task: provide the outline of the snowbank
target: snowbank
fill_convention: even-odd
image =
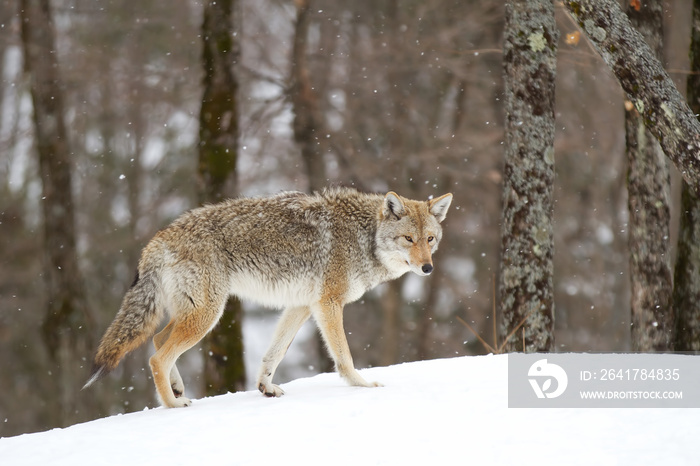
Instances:
[[[386,387],[369,389],[346,386],[336,374],[325,374],[284,384],[285,396],[269,400],[257,392],[245,392],[196,400],[192,407],[183,409],[155,409],[102,419],[66,428],[0,439],[0,462],[5,465],[198,465],[202,464],[245,465],[278,464],[336,465],[543,464],[587,465],[697,465],[700,433],[700,409],[515,409],[507,408],[507,355],[498,355],[426,361],[360,371],[366,379],[384,383]]]

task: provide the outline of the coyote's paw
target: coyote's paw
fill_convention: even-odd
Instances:
[[[383,387],[385,386],[381,383],[377,382],[367,382],[363,380],[362,382],[358,383],[352,383],[353,386],[363,387],[370,388],[379,387]]]
[[[177,408],[188,407],[192,405],[192,401],[188,398],[183,396],[179,396],[181,397],[176,398],[171,402],[169,407],[172,408]]]
[[[184,394],[184,385],[181,381],[180,383],[172,383],[171,386],[172,391],[175,397],[178,398],[182,397]]]
[[[367,382],[356,370],[348,371],[340,374],[341,376],[347,380],[348,384],[352,386],[365,387],[371,388],[374,387],[383,387],[384,385],[378,382]]]
[[[258,387],[259,391],[268,397],[279,397],[284,394],[284,390],[277,385],[273,384],[266,385],[261,382]]]

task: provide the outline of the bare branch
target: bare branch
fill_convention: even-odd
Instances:
[[[678,168],[686,182],[690,184],[697,192],[700,185],[700,124],[664,69],[640,34],[632,26],[628,18],[615,0],[578,0],[564,2],[565,8],[572,14],[578,25],[585,33],[605,62],[611,69],[628,97],[642,116],[646,126],[659,141],[664,152]]]

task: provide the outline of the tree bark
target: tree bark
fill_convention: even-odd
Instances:
[[[564,4],[618,80],[622,88],[641,116],[646,126],[659,141],[664,152],[678,168],[683,178],[697,194],[700,187],[700,124],[660,63],[644,40],[641,34],[633,28],[628,18],[620,8],[616,0],[566,0]]]
[[[319,109],[318,97],[311,83],[307,54],[307,40],[310,21],[310,9],[309,0],[296,0],[297,12],[297,19],[293,41],[290,96],[294,113],[293,128],[295,141],[299,145],[306,170],[310,192],[321,190],[327,183],[325,164],[319,138],[323,127]]]
[[[79,354],[86,355],[92,350],[91,337],[92,318],[87,309],[83,279],[79,270],[72,188],[70,151],[63,112],[63,91],[58,69],[52,14],[48,0],[22,0],[20,4],[21,29],[25,72],[29,78],[32,101],[36,144],[39,157],[39,167],[42,185],[42,205],[44,238],[44,279],[46,288],[47,308],[42,327],[44,342],[54,366],[49,371],[55,379],[56,392],[46,402],[53,405],[53,425],[63,425],[71,422],[79,410],[75,395],[79,390],[78,381],[81,377]]]
[[[391,85],[387,103],[389,108],[387,134],[390,155],[385,162],[385,168],[390,175],[388,180],[392,189],[406,196],[416,197],[410,182],[409,161],[405,155],[411,150],[416,150],[417,146],[411,141],[410,126],[407,109],[407,92],[405,82],[412,80],[402,65],[406,63],[405,58],[404,37],[399,28],[405,23],[398,0],[391,0],[385,4],[386,31],[388,32],[387,45],[389,51],[386,64],[388,81]],[[402,324],[402,285],[404,281],[403,277],[389,283],[380,301],[382,316],[382,342],[380,363],[385,366],[400,362],[400,331]]]
[[[401,290],[402,281],[398,280],[393,280],[387,284],[385,291],[380,301],[382,312],[382,338],[380,358],[380,365],[387,366],[398,363],[400,359],[399,351],[400,345],[399,328],[400,330]]]
[[[700,200],[695,191],[684,181],[682,185],[680,227],[677,258],[674,277],[673,305],[675,314],[675,327],[673,343],[675,351],[700,351]],[[693,4],[690,52],[690,73],[687,79],[687,100],[694,115],[700,114],[700,0],[694,0]]]
[[[631,292],[631,335],[632,349],[636,351],[661,351],[670,349],[673,325],[671,256],[670,243],[670,209],[669,205],[670,177],[668,162],[655,138],[645,127],[642,115],[630,104],[625,116],[628,167],[629,237]],[[642,35],[657,59],[661,59],[663,31],[663,2],[659,0],[650,0],[637,7],[628,5],[627,12],[632,24]]]
[[[207,0],[204,4],[204,18],[202,28],[203,48],[204,90],[200,112],[199,151],[199,190],[201,203],[214,203],[236,194],[238,140],[237,87],[233,66],[237,60],[237,52],[234,40],[234,0]],[[232,297],[227,301],[225,310],[220,322],[205,339],[203,344],[205,361],[204,382],[207,395],[213,395],[245,389],[246,379],[242,330],[243,311],[239,300]]]
[[[559,33],[554,20],[554,6],[551,0],[518,0],[506,4],[505,41],[504,45],[506,136],[499,286],[502,324],[501,330],[505,336],[522,321],[527,320],[520,333],[506,344],[507,351],[550,351],[554,348],[553,241],[552,219],[554,170],[554,110],[557,42]]]
[[[294,114],[293,127],[294,138],[300,149],[301,154],[308,180],[308,192],[321,191],[327,183],[326,167],[318,135],[324,132],[319,107],[318,96],[311,82],[307,53],[308,34],[311,20],[310,15],[310,0],[295,0],[297,15],[293,41],[290,76],[291,82],[289,93]],[[315,337],[319,360],[319,371],[324,372],[331,372],[334,368],[334,363],[328,355],[320,334],[316,333]]]

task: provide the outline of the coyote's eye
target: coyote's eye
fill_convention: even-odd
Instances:
[[[434,241],[434,237],[433,236],[429,236],[427,239],[428,242],[430,243]]]
[[[410,243],[414,242],[413,241],[413,238],[410,236],[407,235],[403,237]]]

